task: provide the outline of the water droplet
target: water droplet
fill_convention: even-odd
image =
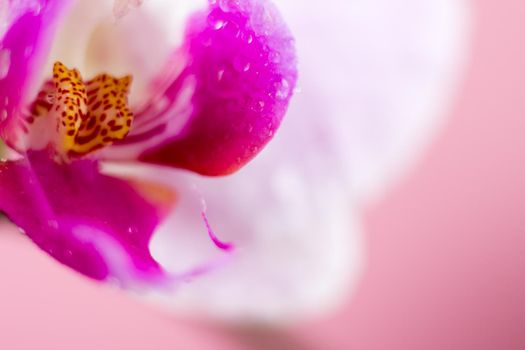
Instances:
[[[246,57],[240,55],[236,57],[233,62],[234,68],[239,72],[247,72],[250,68],[251,64]]]
[[[9,49],[0,49],[0,79],[4,79],[7,75],[9,72],[11,61],[11,53]]]
[[[252,109],[257,112],[262,112],[265,106],[265,102],[261,100],[260,100],[258,101],[257,101],[253,104]]]
[[[269,60],[273,63],[279,63],[281,60],[281,56],[278,52],[272,51],[269,55]]]
[[[212,28],[216,29],[214,30],[219,30],[223,28],[227,23],[227,21],[226,21],[220,17],[212,13],[208,17],[208,22]]]
[[[215,30],[219,30],[223,28],[226,24],[228,22],[221,20],[219,20],[215,22],[214,27]]]
[[[219,71],[218,69],[217,76],[217,80],[220,81],[222,80],[224,75],[225,69],[220,69]]]
[[[219,7],[225,12],[229,12],[233,10],[235,10],[239,8],[240,1],[238,0],[219,0]]]
[[[248,133],[252,133],[252,132],[254,128],[252,124],[249,124],[248,127]]]
[[[276,89],[275,94],[276,98],[280,100],[285,100],[283,99],[289,98],[288,97],[290,93],[290,87],[289,83],[286,79],[282,79],[281,83],[276,83],[275,88]]]
[[[241,31],[238,24],[232,21],[228,21],[222,28],[222,29],[226,34],[232,36],[230,37],[234,37],[238,38],[240,36],[241,32]]]
[[[249,33],[243,33],[242,36],[243,40],[247,43],[250,44],[253,42],[254,38],[252,34],[252,33],[247,32]]]
[[[2,121],[2,122],[6,120],[8,116],[7,110],[3,109],[0,113],[0,121]]]
[[[48,220],[48,226],[52,228],[57,229],[59,225],[58,226],[58,221],[54,220]]]

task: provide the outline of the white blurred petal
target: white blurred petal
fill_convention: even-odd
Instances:
[[[457,85],[466,55],[469,23],[467,1],[449,0],[345,0],[307,1],[298,6],[295,0],[276,0],[297,38],[301,92],[295,98],[286,122],[292,123],[293,118],[318,120],[318,134],[327,141],[326,157],[332,157],[334,170],[343,172],[353,196],[362,201],[378,196],[401,175],[406,172],[432,139],[445,117]]]

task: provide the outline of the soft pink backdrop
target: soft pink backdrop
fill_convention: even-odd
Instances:
[[[236,349],[259,348],[348,349],[506,349],[525,349],[525,142],[525,3],[521,0],[474,0],[474,34],[471,60],[448,123],[413,171],[378,203],[364,210],[366,238],[369,252],[366,272],[354,296],[336,314],[277,332],[227,329],[178,319],[125,297],[119,291],[100,288],[57,264],[14,233],[0,236],[0,349]]]

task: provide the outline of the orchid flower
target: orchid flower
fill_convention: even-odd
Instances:
[[[263,153],[241,170],[231,176],[218,179],[200,178],[188,173],[177,173],[169,180],[182,191],[178,205],[152,241],[152,250],[162,263],[174,269],[203,260],[213,252],[204,242],[204,236],[191,234],[200,227],[199,202],[192,193],[194,186],[206,198],[210,219],[221,236],[237,243],[236,260],[162,298],[162,307],[171,306],[177,313],[198,314],[231,320],[262,320],[274,323],[305,319],[336,310],[357,289],[363,269],[367,267],[366,236],[362,229],[361,208],[377,199],[386,189],[391,189],[403,173],[408,172],[443,124],[457,85],[468,48],[469,14],[467,1],[447,0],[334,0],[317,1],[274,0],[294,34],[299,62],[298,88],[279,132]],[[170,246],[196,247],[182,256],[170,254]],[[151,173],[152,179],[166,177],[161,174]]]
[[[103,170],[112,162],[149,164],[184,169],[203,175],[225,175],[235,172],[255,156],[274,135],[287,109],[296,82],[296,68],[293,38],[273,5],[267,0],[243,0],[176,3],[165,2],[115,1],[30,0],[0,2],[0,134],[4,143],[10,147],[12,156],[0,163],[0,210],[38,246],[61,263],[95,280],[114,281],[129,287],[169,286],[206,271],[214,262],[189,267],[185,272],[167,271],[151,254],[150,241],[158,225],[170,210],[178,195],[165,186],[137,179],[130,173],[120,177]],[[208,230],[217,247],[229,251],[231,246],[218,240],[204,214],[201,232]],[[183,20],[185,29],[172,31]],[[180,13],[187,13],[189,6],[192,14],[180,19]]]

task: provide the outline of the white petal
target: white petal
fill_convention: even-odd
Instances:
[[[181,190],[180,202],[172,218],[156,235],[152,244],[152,251],[162,264],[174,271],[188,269],[222,253],[211,253],[214,249],[207,236],[200,212],[200,193],[206,199],[209,221],[221,239],[236,243],[237,249],[230,261],[211,273],[180,287],[174,295],[164,299],[177,309],[233,320],[250,319],[271,321],[301,316],[334,306],[341,296],[354,281],[360,267],[362,248],[361,236],[349,198],[340,192],[340,183],[328,174],[305,176],[306,168],[293,162],[276,164],[273,158],[266,157],[233,176],[222,179],[205,179],[187,175],[178,183]],[[174,250],[178,252],[177,256],[167,255]]]
[[[450,0],[351,0],[307,1],[298,6],[296,0],[276,0],[297,38],[301,92],[296,96],[287,120],[297,117],[317,119],[327,144],[327,152],[345,175],[353,195],[365,200],[379,195],[401,175],[406,172],[422,152],[442,123],[454,93],[466,55],[469,21],[466,1]]]

